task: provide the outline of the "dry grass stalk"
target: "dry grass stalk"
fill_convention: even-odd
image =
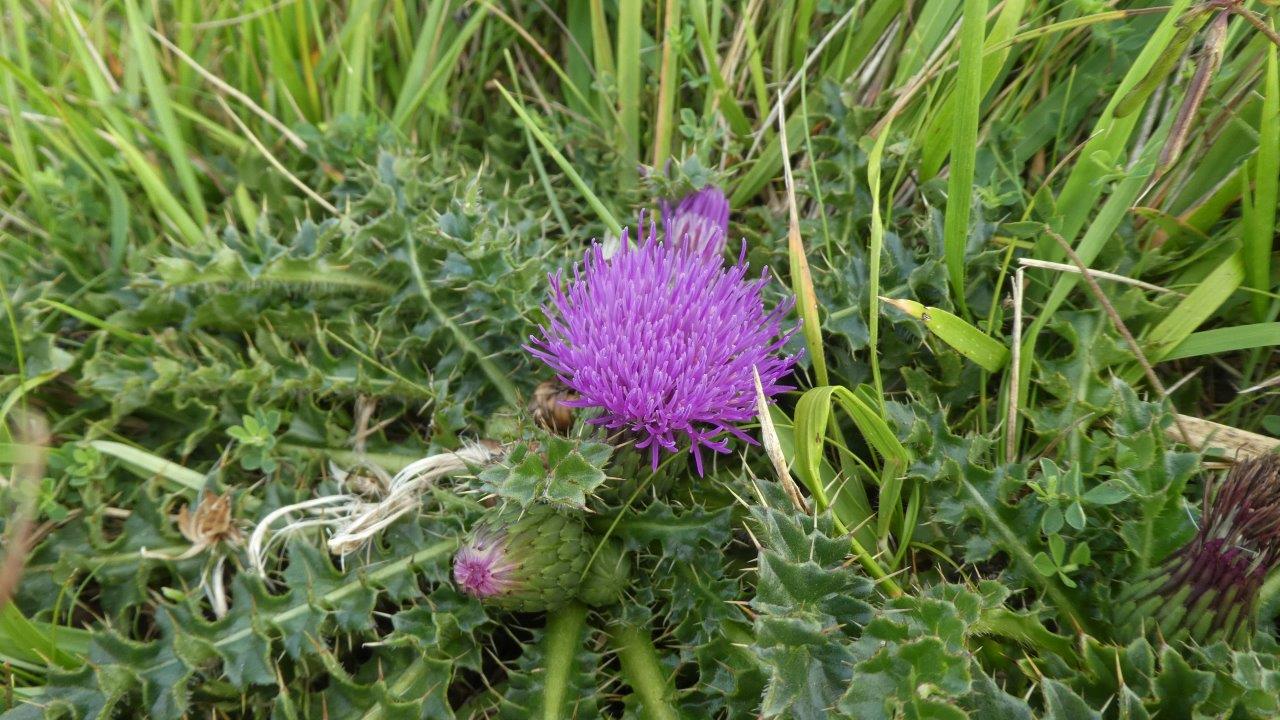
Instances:
[[[13,481],[8,485],[15,507],[14,514],[7,524],[7,531],[3,540],[4,558],[0,563],[0,609],[6,604],[15,592],[23,574],[28,554],[35,541],[34,509],[38,490],[44,472],[49,433],[47,424],[42,416],[27,413],[17,418],[18,461],[15,465]]]
[[[776,428],[772,419],[758,373],[753,367],[753,375],[756,391],[756,408],[761,427],[761,435],[762,443],[786,494],[796,509],[806,514],[810,513],[808,505],[791,475],[781,447]]]
[[[1230,459],[1246,459],[1259,457],[1280,450],[1280,439],[1273,438],[1211,421],[1187,415],[1176,415],[1177,418],[1189,437],[1188,444],[1197,451],[1223,451],[1215,454]],[[1175,440],[1183,439],[1176,427],[1171,427],[1165,430],[1167,436]]]

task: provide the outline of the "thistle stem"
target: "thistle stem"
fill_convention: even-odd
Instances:
[[[566,606],[549,613],[543,643],[545,675],[542,711],[542,720],[557,720],[565,716],[563,712],[569,682],[577,653],[582,645],[587,608],[574,600]]]
[[[674,693],[661,667],[656,649],[647,630],[634,624],[625,623],[611,634],[611,642],[619,657],[623,677],[641,701],[640,717],[646,720],[678,720],[678,714],[671,702]]]

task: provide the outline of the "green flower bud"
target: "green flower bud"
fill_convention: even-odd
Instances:
[[[532,612],[554,609],[575,598],[586,562],[595,546],[594,541],[587,536],[581,519],[560,513],[548,505],[535,505],[525,509],[507,508],[495,512],[477,525],[456,553],[454,560],[454,578],[460,589],[490,605],[510,610]]]

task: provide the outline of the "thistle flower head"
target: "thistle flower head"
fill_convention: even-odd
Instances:
[[[686,195],[673,209],[665,200],[662,204],[662,216],[664,235],[667,243],[701,256],[719,257],[725,249],[728,239],[729,203],[721,190],[713,185]]]
[[[588,250],[583,266],[575,266],[571,284],[558,274],[551,277],[550,303],[544,309],[548,322],[525,348],[553,369],[578,398],[564,404],[600,410],[587,422],[630,434],[639,449],[647,449],[655,469],[662,451],[678,452],[687,438],[699,473],[703,473],[702,449],[728,453],[728,435],[755,443],[736,426],[755,416],[754,368],[768,397],[790,388],[780,383],[797,359],[781,352],[794,330],[782,331],[781,320],[792,304],[789,300],[766,312],[761,292],[769,281],[766,274],[749,281],[744,248],[737,262],[728,266],[710,252],[692,251],[694,234],[685,232],[687,244],[658,241],[652,224],[647,235],[632,244],[624,230],[620,251],[607,260],[599,244]],[[676,219],[672,227],[703,227],[697,221]]]
[[[1156,625],[1166,640],[1188,639],[1203,644],[1222,639],[1236,645],[1248,639],[1253,627],[1259,590],[1267,575],[1280,564],[1280,457],[1270,455],[1235,465],[1218,487],[1208,492],[1201,525],[1195,536],[1134,588],[1127,602],[1122,604],[1121,626],[1127,625],[1131,636],[1139,633],[1138,624]]]
[[[505,549],[503,535],[490,528],[484,528],[475,532],[457,551],[454,561],[454,579],[463,591],[478,598],[483,599],[503,594],[512,587],[514,566]]]
[[[580,520],[563,514],[546,505],[537,505],[523,510],[512,508],[494,511],[477,525],[456,552],[453,565],[454,580],[460,590],[486,603],[505,609],[531,612],[552,609],[572,599],[577,592],[586,563],[594,546]]]

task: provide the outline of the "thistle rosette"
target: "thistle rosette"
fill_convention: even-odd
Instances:
[[[1280,456],[1266,456],[1235,465],[1217,488],[1208,493],[1200,528],[1194,537],[1122,597],[1116,626],[1130,638],[1155,629],[1167,643],[1187,640],[1206,645],[1220,640],[1236,646],[1246,643],[1254,631],[1259,590],[1268,574],[1280,564]]]
[[[453,565],[454,578],[458,588],[487,604],[507,610],[534,612],[555,609],[576,596],[587,561],[596,545],[588,536],[580,519],[562,513],[547,505],[533,505],[526,509],[510,508],[495,511],[478,523],[456,552]]]
[[[588,422],[627,434],[637,449],[648,450],[653,468],[657,467],[662,451],[678,453],[686,438],[699,474],[704,472],[702,450],[728,453],[730,435],[752,445],[756,442],[737,427],[755,415],[755,371],[767,398],[791,388],[781,383],[798,358],[782,351],[796,329],[782,330],[782,319],[794,303],[790,298],[766,312],[762,292],[769,282],[766,271],[749,281],[744,246],[736,263],[727,266],[713,250],[715,239],[722,236],[720,210],[709,195],[693,201],[686,199],[666,219],[666,240],[660,243],[652,223],[646,235],[632,244],[629,230],[624,230],[619,251],[608,259],[598,243],[587,251],[583,265],[574,267],[572,284],[559,273],[551,276],[550,304],[544,307],[547,322],[525,348],[553,369],[561,382],[579,396],[565,405],[599,410]]]

